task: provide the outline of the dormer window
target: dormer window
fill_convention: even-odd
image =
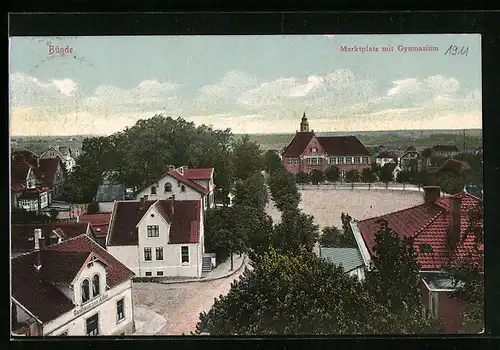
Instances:
[[[93,297],[98,296],[100,293],[100,276],[97,274],[95,274],[93,278],[92,291],[93,289]]]
[[[156,195],[156,186],[152,186],[151,189],[151,195]]]
[[[164,185],[164,192],[167,193],[172,191],[172,184],[168,182]]]
[[[83,303],[87,302],[90,298],[90,284],[88,279],[85,279],[82,283],[81,289],[82,295],[82,303]]]

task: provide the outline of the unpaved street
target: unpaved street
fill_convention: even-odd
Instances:
[[[243,266],[239,271],[228,277],[213,281],[172,284],[146,283],[135,283],[133,287],[133,297],[134,305],[147,307],[160,314],[166,319],[167,323],[156,335],[180,335],[184,334],[189,335],[191,331],[195,330],[201,312],[210,310],[215,298],[228,293],[232,282],[240,277],[244,270]]]

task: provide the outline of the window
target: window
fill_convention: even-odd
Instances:
[[[185,246],[181,247],[181,263],[184,264],[188,264],[189,262],[189,248],[188,246]]]
[[[163,271],[157,271],[157,276],[163,276]]]
[[[145,276],[149,277],[152,276],[152,272],[145,272]]]
[[[181,187],[181,192],[186,192],[186,188],[183,184]]]
[[[361,162],[361,161],[360,157],[354,157],[354,164],[360,164]]]
[[[297,165],[298,163],[298,158],[294,158],[293,161],[294,165]]]
[[[96,315],[92,316],[86,320],[86,325],[87,335],[91,336],[95,336],[99,334],[98,325],[98,314],[94,314]]]
[[[124,300],[123,298],[119,300],[118,300],[116,304],[117,314],[117,322],[124,319],[125,318],[124,311]]]
[[[151,261],[152,259],[151,252],[151,248],[149,247],[145,247],[144,250],[144,260],[147,261]]]
[[[165,193],[173,191],[172,190],[172,184],[168,182],[166,183],[165,183],[164,187],[164,191]]]
[[[156,195],[156,186],[152,186],[151,189],[151,195]]]
[[[100,293],[100,278],[98,274],[95,274],[93,278],[92,291],[93,289],[93,297],[98,296]]]
[[[315,153],[316,151],[317,153],[317,149],[313,147],[311,150],[311,152]]]
[[[345,157],[345,163],[348,164],[352,164],[352,157]]]
[[[314,165],[318,164],[318,158],[311,158],[311,164]]]
[[[368,157],[363,157],[362,159],[362,163],[365,164],[369,164]]]
[[[90,298],[90,288],[89,284],[90,284],[88,279],[85,279],[82,283],[81,289],[82,295],[82,303],[83,303],[87,302]]]
[[[156,247],[156,260],[163,260],[163,247]]]
[[[331,164],[336,164],[336,157],[329,157],[328,159],[328,163]]]
[[[159,226],[157,225],[150,225],[152,226],[147,226],[147,237],[159,237]]]
[[[346,157],[337,157],[337,164],[344,164],[345,158]]]
[[[288,158],[288,164],[291,164],[289,165],[293,164],[293,158]]]
[[[434,318],[438,317],[437,316],[437,301],[436,299],[437,297],[435,293],[432,293],[431,296],[431,316]]]

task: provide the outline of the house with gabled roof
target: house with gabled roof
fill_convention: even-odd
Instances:
[[[43,237],[45,246],[49,246],[81,235],[86,235],[96,241],[96,234],[91,224],[87,223],[59,222],[53,222],[55,223],[41,224],[12,224],[10,229],[11,251],[11,256],[16,256],[26,252],[38,249],[38,247],[34,244]]]
[[[102,182],[99,186],[96,193],[94,199],[98,204],[98,213],[111,213],[113,208],[114,202],[120,200],[126,200],[126,186],[117,182],[113,179],[114,173],[110,171],[107,171],[102,174]]]
[[[11,294],[12,334],[20,336],[68,336],[125,335],[135,331],[131,286],[134,273],[86,235],[82,235],[45,248],[43,238],[35,243],[40,247],[34,251],[11,258]]]
[[[53,159],[57,158],[60,159],[64,167],[68,172],[72,172],[76,164],[74,152],[68,147],[64,146],[53,146],[39,156],[42,159]]]
[[[214,206],[214,191],[215,187],[213,179],[214,168],[190,168],[183,166],[176,169],[172,167],[164,174],[160,176],[155,180],[143,186],[136,191],[136,199],[145,198],[148,200],[163,200],[174,196],[178,200],[201,200],[204,211],[205,210]]]
[[[477,237],[472,234],[464,235],[469,225],[471,212],[482,206],[482,201],[476,197],[464,192],[442,197],[440,188],[436,186],[429,186],[424,188],[424,200],[422,204],[381,216],[358,221],[352,220],[351,225],[355,238],[366,268],[370,267],[371,259],[375,254],[373,250],[375,237],[380,228],[380,219],[386,220],[390,228],[402,238],[411,238],[416,251],[422,279],[421,288],[421,294],[425,309],[425,313],[441,321],[442,330],[447,333],[455,333],[459,331],[462,323],[462,313],[467,307],[466,303],[450,296],[449,292],[453,291],[450,279],[444,272],[447,268],[454,266],[471,254],[474,259],[482,259],[482,254],[478,255],[474,249]],[[479,249],[484,252],[484,246],[480,243]]]
[[[402,171],[413,172],[422,172],[428,164],[427,160],[419,150],[417,150],[413,145],[408,147],[399,159],[400,166]]]
[[[170,277],[174,276],[189,277],[201,277],[204,254],[204,234],[202,201],[200,199],[194,200],[178,200],[173,196],[169,199],[147,200],[143,197],[137,201],[116,201],[114,207],[106,241],[107,251],[128,267],[139,277]]]
[[[436,145],[431,148],[431,152],[432,156],[443,157],[452,157],[460,153],[460,152],[459,148],[455,145]]]
[[[106,242],[106,238],[108,231],[111,218],[111,214],[110,213],[106,214],[102,214],[80,215],[76,218],[78,223],[86,223],[90,225],[95,233],[95,239],[101,246],[105,247]]]
[[[398,164],[399,162],[399,158],[397,154],[391,151],[382,151],[376,156],[375,160],[376,164],[382,167],[386,164],[391,163]]]
[[[325,170],[330,166],[335,166],[339,168],[341,177],[345,176],[346,172],[352,169],[357,169],[361,174],[362,168],[369,168],[371,165],[371,154],[356,136],[327,136],[323,137],[315,135],[314,130],[309,131],[309,123],[304,112],[300,125],[300,131],[297,131],[294,137],[281,153],[281,157],[285,168],[294,174],[301,172],[306,172],[308,173],[314,169]]]

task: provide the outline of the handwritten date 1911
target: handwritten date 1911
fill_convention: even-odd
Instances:
[[[461,46],[461,47],[454,45],[450,45],[448,49],[446,50],[445,55],[454,55],[452,56],[459,55],[463,55],[468,56],[469,48],[470,47]]]

